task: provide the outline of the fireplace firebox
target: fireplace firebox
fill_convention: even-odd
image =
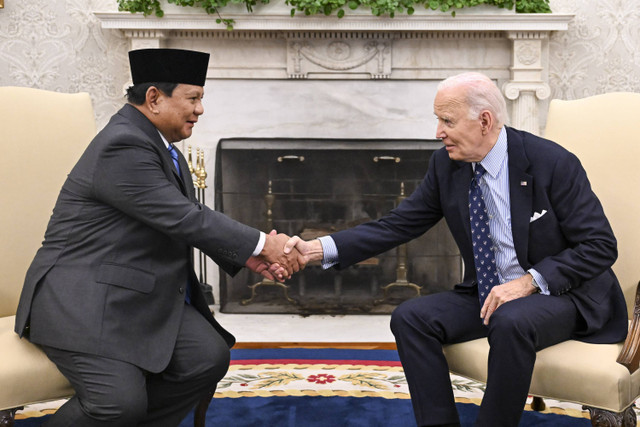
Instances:
[[[215,208],[233,218],[267,232],[271,230],[310,239],[381,217],[412,192],[423,178],[433,151],[443,146],[436,140],[400,139],[298,139],[276,138],[229,138],[220,141],[217,148],[215,186]],[[462,264],[458,250],[445,224],[441,222],[420,238],[344,270],[323,270],[319,264],[310,265],[284,283],[268,281],[245,268],[234,278],[220,271],[220,311],[230,313],[356,314],[389,314],[397,304],[406,299],[443,290],[462,278]]]

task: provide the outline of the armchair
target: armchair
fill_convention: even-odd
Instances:
[[[629,335],[624,343],[608,344],[590,344],[577,341],[567,341],[538,352],[530,390],[534,398],[532,404],[533,410],[543,410],[545,397],[578,403],[590,411],[592,426],[636,426],[634,403],[640,396],[640,372],[638,368],[640,357],[640,263],[634,255],[640,235],[636,214],[640,209],[640,200],[637,196],[640,186],[640,175],[637,163],[640,158],[640,129],[637,122],[640,109],[640,93],[610,93],[572,101],[553,100],[550,104],[545,137],[562,145],[578,156],[586,170],[594,190],[600,198],[618,241],[619,257],[613,268],[625,293],[630,319]],[[489,345],[485,338],[447,346],[444,350],[451,371],[481,382],[486,382]]]
[[[41,242],[58,193],[68,173],[96,131],[92,105],[88,93],[66,94],[21,87],[0,87],[0,138],[3,154],[0,158],[0,172],[4,185],[0,197],[0,233],[3,237],[0,249],[0,318],[0,426],[12,426],[15,411],[28,404],[69,397],[74,393],[70,384],[38,347],[14,333],[15,314],[26,271]]]
[[[0,87],[0,141],[2,152],[0,159],[0,180],[4,185],[0,195],[0,270],[2,274],[0,278],[0,427],[14,426],[15,412],[26,405],[71,397],[74,392],[67,380],[38,347],[14,333],[15,315],[26,271],[41,243],[58,194],[67,175],[97,131],[90,96],[86,93],[68,94],[21,87]],[[204,426],[204,417],[209,401],[205,398],[200,404],[194,420],[194,426]]]

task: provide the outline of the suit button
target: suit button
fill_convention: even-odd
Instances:
[[[180,294],[184,294],[184,290],[185,291],[183,287],[179,287],[179,292]]]

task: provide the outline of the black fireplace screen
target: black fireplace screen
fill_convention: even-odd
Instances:
[[[430,156],[442,144],[434,140],[272,139],[232,138],[221,140],[217,148],[215,187],[215,208],[233,218],[267,232],[271,230],[310,239],[352,226],[384,215],[414,190],[425,174]],[[461,263],[457,248],[445,224],[441,222],[423,236],[407,244],[343,270],[323,270],[319,264],[311,265],[284,283],[271,282],[245,268],[233,278],[220,270],[220,297],[221,311],[231,313],[362,314],[390,313],[397,304],[409,298],[442,290],[461,279]]]

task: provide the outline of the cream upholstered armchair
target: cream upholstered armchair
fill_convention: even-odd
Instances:
[[[0,361],[0,426],[12,425],[15,410],[27,404],[68,397],[73,394],[72,387],[39,348],[14,333],[15,313],[26,270],[40,245],[57,196],[66,176],[96,131],[95,122],[91,101],[87,93],[66,94],[22,87],[0,87],[0,142],[3,154],[0,158],[0,170],[3,186],[0,196],[0,233],[2,237],[0,245]]]
[[[0,87],[0,141],[2,152],[0,159],[0,182],[4,183],[0,196],[0,270],[2,274],[0,278],[0,427],[13,426],[15,412],[25,405],[70,397],[74,392],[67,380],[39,348],[14,333],[15,314],[25,274],[43,239],[45,230],[58,194],[67,175],[96,132],[94,113],[88,93],[67,94],[20,87]],[[210,399],[202,399],[195,413],[194,426],[204,426],[206,410]]]
[[[640,241],[640,227],[638,222],[640,182],[640,93],[610,93],[573,101],[552,100],[550,104],[545,137],[559,143],[579,157],[611,223],[618,242],[619,257],[613,268],[618,277],[626,297],[630,319],[629,335],[625,343],[607,344],[591,344],[575,341],[567,341],[538,352],[530,390],[534,397],[532,409],[544,409],[544,397],[580,403],[589,410],[593,426],[636,426],[636,416],[633,409],[634,403],[640,396],[640,373],[638,366],[640,354],[640,294],[635,294],[640,276],[640,262],[635,255]],[[482,382],[486,381],[488,346],[486,338],[448,346],[444,350],[451,371]]]

